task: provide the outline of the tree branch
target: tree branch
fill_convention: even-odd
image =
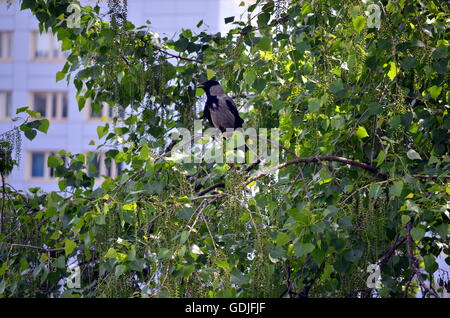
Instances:
[[[317,156],[315,157],[307,157],[301,158],[299,157],[290,161],[285,162],[278,165],[272,168],[271,167],[271,171],[279,170],[286,167],[294,164],[303,163],[319,163],[322,161],[339,162],[360,168],[370,172],[383,179],[387,179],[387,176],[378,172],[378,169],[365,163],[359,162],[349,159],[341,157],[333,156]],[[245,186],[252,182],[261,178],[269,174],[269,172],[264,172],[250,178],[244,182],[243,186]]]
[[[42,247],[30,245],[25,244],[13,243],[2,242],[1,244],[5,244],[11,247],[27,248],[31,249],[35,249],[43,251],[47,253],[50,252],[64,251],[64,248],[54,248],[50,249]]]
[[[379,262],[380,268],[382,269],[394,254],[394,253],[406,240],[406,236],[400,237],[399,238],[397,234],[397,238],[391,246],[383,253],[381,258]]]
[[[221,182],[219,183],[217,183],[205,189],[198,193],[198,196],[202,196],[207,193],[217,188],[222,187],[222,188],[225,187],[225,183]]]
[[[406,239],[407,237],[407,249],[408,257],[411,268],[413,272],[413,277],[416,276],[422,293],[423,299],[427,293],[433,294],[432,295],[437,298],[440,298],[436,291],[432,288],[427,287],[421,276],[422,274],[420,270],[419,263],[413,252],[413,240],[411,234],[411,232],[413,225],[412,221],[409,221],[406,226],[407,230]],[[430,285],[431,287],[431,280]]]
[[[365,170],[373,173],[383,179],[387,179],[387,176],[378,172],[378,169],[365,163],[355,161],[346,158],[334,156],[318,156],[316,157],[303,157],[305,158],[298,157],[295,159],[280,164],[270,169],[270,171],[265,172],[261,172],[261,173],[248,179],[243,183],[239,186],[244,187],[252,182],[261,178],[268,175],[270,172],[278,170],[294,164],[303,163],[319,163],[322,161],[332,161],[344,163],[353,166],[361,168]],[[197,197],[192,198],[192,200],[196,200],[201,199],[203,195],[219,187],[224,187],[224,183],[220,182],[213,185],[203,190],[199,193]]]
[[[178,55],[174,54],[171,53],[155,46],[154,45],[154,50],[162,53],[168,56],[170,57],[168,58],[176,58],[182,60],[198,63],[202,63],[203,62],[197,59],[185,57],[181,56],[181,54]]]

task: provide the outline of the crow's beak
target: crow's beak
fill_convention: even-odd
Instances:
[[[204,88],[204,84],[202,83],[200,83],[196,85],[196,88]]]

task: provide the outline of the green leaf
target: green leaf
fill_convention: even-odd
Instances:
[[[301,10],[302,16],[306,16],[308,14],[313,12],[313,8],[311,4],[308,2],[303,2],[302,7],[302,12]]]
[[[439,163],[440,161],[436,156],[432,155],[431,155],[428,162],[428,165],[432,165],[436,163]]]
[[[128,211],[132,211],[136,210],[137,206],[136,202],[133,202],[123,205],[122,209],[123,207],[123,209]]]
[[[172,251],[166,248],[161,248],[158,253],[157,257],[159,258],[157,259],[166,259],[171,258],[173,254]]]
[[[117,257],[117,251],[113,248],[109,248],[107,252],[104,256],[104,258],[116,259]]]
[[[358,32],[361,32],[363,30],[366,23],[366,18],[363,16],[358,16],[354,18],[353,17],[352,21],[354,29]]]
[[[207,72],[207,79],[209,80],[211,79],[215,76],[215,72],[211,69],[207,69],[206,74]]]
[[[64,79],[64,78],[66,74],[63,72],[60,71],[56,73],[56,80],[57,82],[63,79]]]
[[[127,266],[123,264],[120,264],[115,267],[115,276],[119,277],[120,276],[127,270]]]
[[[277,245],[281,246],[284,245],[290,241],[290,239],[289,237],[286,233],[282,232],[278,232],[276,240]]]
[[[411,220],[410,216],[406,215],[402,215],[401,218],[402,225],[404,226]]]
[[[381,185],[374,183],[372,183],[369,188],[369,197],[372,198],[377,198],[381,193]]]
[[[376,159],[375,160],[377,163],[377,167],[379,167],[384,161],[386,156],[386,152],[385,152],[382,150],[381,150],[378,155]]]
[[[192,273],[195,269],[195,266],[193,265],[186,265],[178,264],[175,269],[173,273],[174,276],[177,277],[187,277],[192,274]]]
[[[191,207],[185,207],[177,211],[177,216],[185,220],[189,220],[191,217],[194,211],[195,210]]]
[[[432,254],[428,254],[430,255],[426,255],[423,257],[424,261],[425,269],[428,273],[432,275],[433,273],[437,271],[439,267],[436,261],[436,256]]]
[[[190,232],[186,231],[183,231],[180,236],[180,243],[183,244],[188,240]]]
[[[442,87],[440,86],[436,86],[436,85],[427,89],[427,90],[430,94],[431,97],[436,100],[438,98],[442,91]]]
[[[448,231],[448,224],[444,223],[441,223],[441,224],[434,226],[433,229],[434,232],[438,233],[442,240],[443,239],[447,239]]]
[[[18,114],[24,112],[28,110],[28,106],[24,106],[26,107],[21,107],[16,110],[16,114]]]
[[[250,87],[252,86],[256,79],[256,73],[253,69],[246,71],[243,76],[244,78],[245,83]]]
[[[420,156],[415,150],[411,149],[407,151],[407,157],[411,160],[421,160],[422,158]]]
[[[188,39],[183,37],[174,42],[175,48],[178,50],[176,51],[182,52],[186,50],[189,44],[189,40]]]
[[[339,210],[336,206],[332,205],[329,205],[324,211],[323,213],[325,217],[329,216],[333,217],[337,214]]]
[[[321,103],[319,99],[317,98],[310,98],[308,101],[308,108],[309,112],[310,112],[314,113],[319,111],[320,109]]]
[[[65,38],[62,40],[61,49],[61,50],[66,51],[71,49],[72,47],[72,43],[70,38]]]
[[[330,85],[330,89],[329,89],[331,93],[337,93],[343,90],[344,90],[344,86],[342,81],[340,78],[336,80]]]
[[[371,115],[377,115],[382,113],[383,111],[383,110],[382,106],[377,103],[370,103],[368,109],[368,114]]]
[[[391,196],[398,197],[400,196],[403,189],[403,185],[404,185],[403,181],[397,181],[390,187],[390,191],[389,192]]]
[[[264,51],[271,51],[271,39],[267,37],[262,37],[258,42],[258,48],[259,48]]]
[[[231,283],[235,284],[239,286],[240,286],[248,284],[250,280],[248,275],[243,274],[242,272],[237,269],[233,269],[231,273]]]
[[[71,254],[75,249],[77,245],[76,244],[75,242],[69,239],[67,239],[64,241],[64,245],[65,255],[67,256]]]
[[[31,141],[34,139],[37,134],[36,130],[32,129],[31,129],[24,131],[24,133],[27,139],[29,139]]]
[[[390,68],[389,69],[388,76],[392,81],[395,78],[399,71],[399,69],[395,62],[391,61],[389,64]]]
[[[267,26],[268,22],[270,21],[271,15],[269,12],[264,12],[264,9],[263,12],[257,16],[257,22],[259,27],[263,27]]]
[[[6,272],[8,268],[8,266],[7,262],[3,262],[1,267],[0,268],[0,276],[4,275]]]
[[[355,133],[356,136],[360,139],[362,139],[368,137],[369,135],[366,130],[363,126],[359,126]]]
[[[302,257],[302,256],[312,252],[315,248],[315,247],[313,244],[309,243],[296,243],[294,246],[294,252],[297,257]]]
[[[233,22],[235,18],[234,16],[229,16],[231,17],[226,17],[224,20],[226,25],[227,24]]]
[[[53,155],[49,155],[47,163],[48,167],[53,168],[55,168],[61,165],[63,161],[62,159],[57,157]]]
[[[414,240],[417,241],[421,240],[424,236],[425,234],[425,230],[421,228],[415,227],[411,230],[411,235]]]
[[[345,229],[351,229],[353,227],[353,223],[351,217],[347,215],[339,219],[338,224]]]
[[[259,92],[257,93],[261,93],[264,89],[266,85],[266,81],[262,78],[257,78],[254,83],[253,88]]]
[[[353,262],[351,263],[356,263],[359,261],[363,254],[363,251],[360,249],[353,249],[349,251],[348,251],[344,254],[344,258],[348,261]]]
[[[98,126],[97,129],[97,134],[99,138],[100,139],[106,135],[108,133],[109,129],[109,125],[108,123],[104,126]]]
[[[441,45],[433,51],[432,55],[431,55],[433,59],[442,59],[448,57],[448,50],[446,46],[442,45]]]
[[[39,120],[39,126],[36,128],[40,131],[44,133],[47,133],[49,126],[49,120],[45,119],[41,119],[43,120]]]
[[[61,255],[56,259],[55,266],[57,268],[62,269],[66,268],[66,261],[65,256]]]
[[[149,157],[149,146],[146,144],[144,144],[141,149],[139,156],[140,159],[143,160],[147,160]]]
[[[82,96],[78,96],[76,97],[78,105],[78,110],[81,111],[86,105],[86,98]]]
[[[419,63],[414,57],[409,57],[409,56],[405,58],[400,62],[400,66],[406,71],[408,71],[412,69],[417,67]]]

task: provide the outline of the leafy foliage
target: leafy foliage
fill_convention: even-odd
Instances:
[[[47,161],[59,179],[59,192],[44,193],[38,189],[30,189],[30,195],[7,187],[4,233],[0,235],[0,294],[7,296],[124,297],[140,296],[177,297],[325,297],[369,295],[387,297],[412,296],[419,287],[423,295],[434,296],[439,292],[426,282],[438,268],[434,258],[442,253],[449,255],[449,157],[448,28],[449,10],[438,1],[379,1],[380,24],[370,24],[370,2],[326,0],[285,2],[285,7],[258,0],[247,8],[248,21],[226,20],[233,28],[225,35],[184,28],[177,39],[160,38],[145,27],[137,27],[128,21],[110,24],[101,17],[99,7],[82,6],[80,28],[66,28],[68,1],[23,0],[22,9],[31,9],[43,30],[51,29],[70,53],[63,69],[56,76],[75,84],[80,111],[89,98],[95,111],[101,108],[103,102],[120,107],[124,115],[97,130],[108,162],[124,162],[128,168],[117,178],[104,177],[99,187],[88,173],[86,156],[62,151]],[[191,128],[198,114],[196,82],[217,78],[240,106],[247,127],[280,128],[281,164],[276,174],[268,175],[258,170],[251,178],[243,165],[209,164],[181,164],[166,160],[170,131],[178,127]],[[377,291],[367,288],[367,265],[376,263],[380,265],[383,287]],[[66,267],[75,261],[81,268],[81,288],[60,287],[70,275]],[[36,129],[46,132],[48,121],[20,128],[32,140]]]

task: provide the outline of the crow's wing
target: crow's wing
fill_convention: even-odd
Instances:
[[[243,126],[241,125],[245,122],[244,121],[240,116],[238,111],[233,100],[229,96],[225,95],[222,98],[225,102],[228,108],[231,112],[235,118],[235,123],[234,128],[238,128]]]
[[[209,108],[208,103],[205,103],[205,108],[204,106],[203,114],[202,118],[206,118],[212,127],[213,126],[214,126],[211,116]]]

